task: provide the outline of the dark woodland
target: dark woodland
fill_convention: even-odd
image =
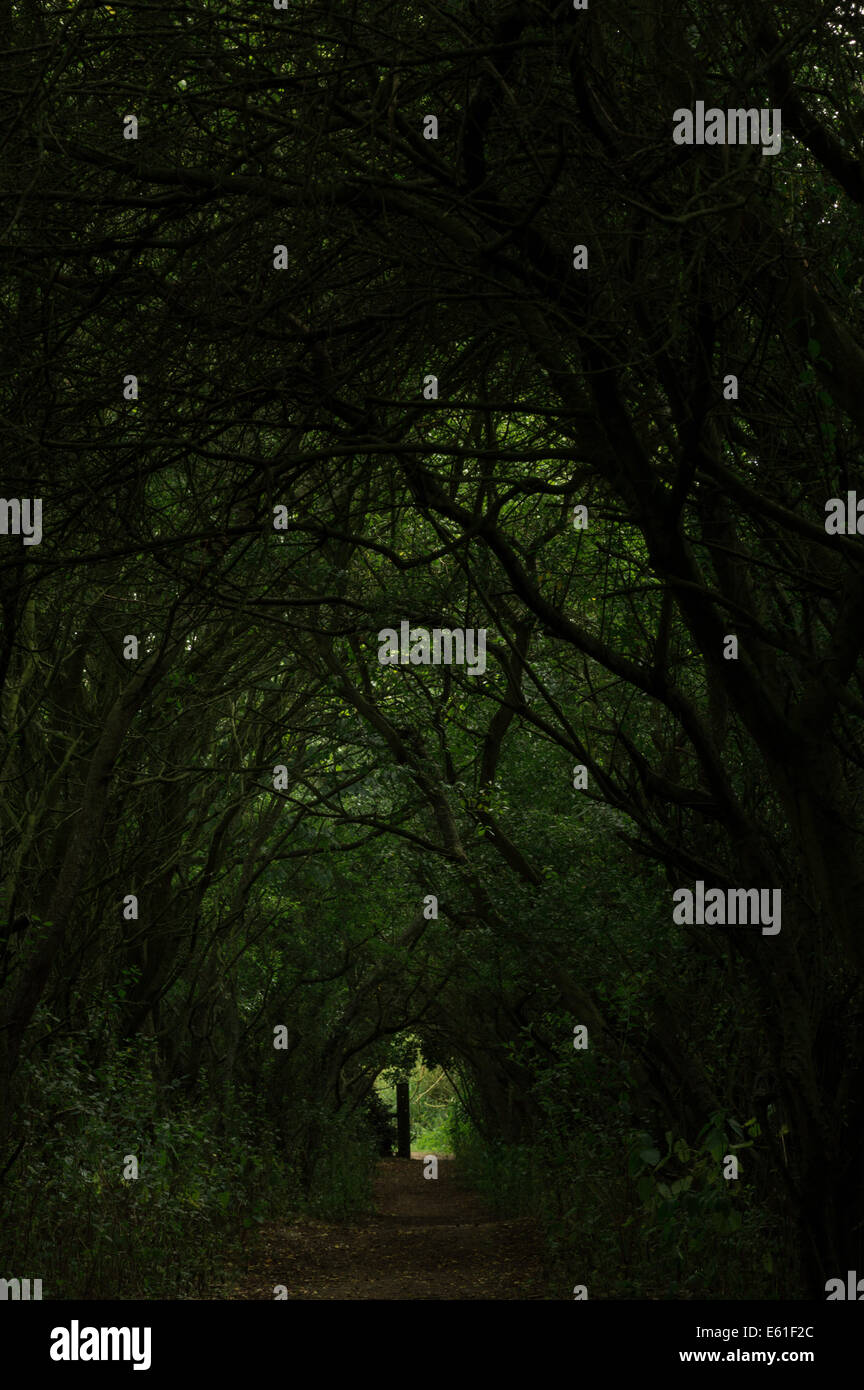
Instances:
[[[282,1222],[325,1242],[369,1217],[392,1144],[395,1083],[411,1083],[415,1148],[456,1157],[441,1187],[410,1168],[425,1199],[484,1206],[532,1251],[532,1285],[498,1297],[676,1300],[825,1300],[826,1281],[864,1268],[864,546],[855,529],[858,486],[864,507],[864,10],[836,3],[699,0],[444,0],[431,4],[313,0],[250,4],[7,0],[2,8],[0,373],[1,499],[42,499],[41,541],[5,529],[0,545],[0,1276],[41,1276],[46,1299],[253,1297],[241,1273]],[[675,144],[672,113],[697,104],[782,112],[782,146]],[[674,892],[696,886],[781,891],[782,928],[673,921]],[[484,663],[381,662],[381,631],[485,631]],[[445,1267],[424,1297],[488,1297],[448,1287]],[[832,498],[851,511],[849,531],[826,524]],[[257,1286],[288,1284],[277,1255]],[[323,1296],[302,1276],[289,1297]]]

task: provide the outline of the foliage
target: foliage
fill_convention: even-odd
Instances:
[[[864,591],[860,537],[826,532],[826,502],[853,492],[864,439],[864,330],[859,97],[864,14],[805,5],[607,1],[583,13],[557,0],[423,7],[292,0],[286,10],[119,3],[8,7],[1,19],[12,121],[0,155],[7,275],[0,293],[3,499],[43,499],[42,543],[0,534],[0,1165],[5,1187],[2,1263],[33,1263],[68,1290],[206,1288],[212,1251],[274,1210],[363,1211],[376,1145],[372,1088],[411,1073],[424,1144],[457,1094],[474,1135],[459,1142],[486,1190],[543,1214],[553,1258],[585,1266],[603,1290],[822,1293],[827,1270],[864,1267],[864,1186],[858,1154],[864,1092],[860,847],[864,824]],[[673,145],[670,118],[683,102],[726,94],[747,109],[783,109],[783,149]],[[672,923],[671,891],[696,883],[782,890],[782,930]],[[486,633],[485,665],[381,661],[379,633],[403,625]],[[749,1147],[737,1196],[720,1184],[713,1134]],[[123,1183],[122,1156],[141,1148],[142,1178]],[[140,119],[136,142],[122,133],[130,103]]]

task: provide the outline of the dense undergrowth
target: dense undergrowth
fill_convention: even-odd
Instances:
[[[213,1297],[231,1255],[238,1253],[249,1233],[269,1219],[307,1213],[336,1220],[369,1207],[376,1152],[373,1136],[362,1114],[352,1120],[331,1116],[324,1136],[325,1114],[317,1115],[318,1153],[286,1152],[280,1134],[252,1091],[235,1096],[229,1116],[201,1098],[185,1099],[178,1084],[166,1091],[154,1086],[145,1038],[97,1065],[87,1061],[87,1040],[80,1037],[52,1050],[51,1061],[30,1061],[18,1124],[18,1141],[0,1193],[0,1218],[5,1268],[21,1277],[42,1280],[43,1299],[124,1299]]]
[[[549,1296],[564,1299],[581,1284],[589,1299],[771,1299],[791,1297],[796,1282],[795,1258],[786,1258],[777,1216],[762,1207],[744,1181],[747,1149],[758,1135],[758,1124],[745,1129],[718,1113],[692,1144],[670,1132],[657,1137],[619,1125],[599,1127],[573,1114],[566,1139],[551,1126],[527,1143],[509,1144],[483,1137],[458,1106],[450,1123],[450,1144],[467,1178],[500,1217],[531,1216],[541,1225],[544,1238]],[[722,1155],[741,1152],[739,1182],[722,1179]]]

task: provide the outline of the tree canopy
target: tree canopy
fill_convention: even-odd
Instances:
[[[317,0],[271,5],[88,2],[4,7],[7,129],[1,154],[3,499],[42,498],[42,542],[0,538],[2,793],[0,800],[0,1171],[43,1154],[44,1132],[19,1128],[45,1068],[68,1056],[101,1085],[117,1057],[145,1057],[156,1115],[206,1097],[225,1132],[256,1120],[296,1155],[307,1191],[345,1116],[357,1115],[408,1037],[462,1081],[470,1122],[493,1142],[530,1146],[575,1182],[589,1153],[572,1146],[574,1125],[608,1143],[602,1159],[664,1227],[690,1201],[721,1193],[720,1158],[739,1144],[754,1244],[770,1248],[765,1291],[789,1298],[863,1262],[862,892],[864,551],[856,529],[826,524],[831,498],[855,508],[864,421],[861,10],[837,5],[610,0],[579,11],[567,0],[414,4]],[[675,924],[672,893],[695,884],[782,891],[781,930]],[[696,105],[782,112],[782,146],[675,144],[673,113]],[[381,632],[422,629],[485,632],[484,665],[381,661]],[[653,1177],[666,1135],[682,1187],[661,1202]],[[684,1272],[705,1295],[707,1251],[692,1247]],[[726,1192],[715,1229],[733,1238],[742,1217]],[[144,1100],[132,1101],[125,1122],[132,1152]],[[44,1119],[70,1112],[59,1086]]]

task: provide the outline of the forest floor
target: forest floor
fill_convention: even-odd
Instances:
[[[334,1223],[314,1219],[269,1223],[258,1232],[223,1297],[244,1300],[273,1300],[276,1285],[285,1285],[288,1300],[509,1300],[544,1299],[540,1233],[529,1219],[501,1220],[492,1216],[481,1198],[465,1184],[454,1161],[440,1158],[437,1179],[424,1179],[422,1158],[380,1160],[373,1215]]]

